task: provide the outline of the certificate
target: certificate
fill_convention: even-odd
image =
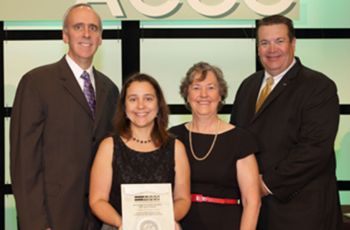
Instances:
[[[122,216],[123,230],[171,230],[175,229],[173,206],[172,191],[171,184],[167,183],[162,184],[122,184],[121,187],[122,209]]]

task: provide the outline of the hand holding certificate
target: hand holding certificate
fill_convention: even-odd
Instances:
[[[173,206],[172,191],[171,185],[167,183],[167,184],[121,184],[122,200],[122,208],[123,230],[168,230],[175,229]]]

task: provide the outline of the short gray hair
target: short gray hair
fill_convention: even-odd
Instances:
[[[217,111],[218,111],[222,108],[225,103],[225,100],[227,96],[228,87],[223,74],[222,70],[218,67],[205,62],[199,62],[195,64],[187,71],[186,75],[181,82],[180,89],[180,93],[184,100],[187,108],[191,110],[190,106],[187,100],[189,86],[193,83],[195,74],[199,74],[201,75],[199,80],[201,81],[205,79],[206,79],[208,72],[213,72],[219,84],[219,93],[221,97],[221,100],[218,105]]]

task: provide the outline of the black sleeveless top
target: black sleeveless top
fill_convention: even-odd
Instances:
[[[238,160],[258,151],[257,141],[249,132],[237,127],[222,133],[218,134],[217,139],[210,155],[204,161],[198,161],[192,156],[189,141],[189,131],[183,123],[168,130],[184,143],[188,157],[191,169],[191,194],[200,194],[211,197],[235,199],[240,199],[241,195],[237,178],[237,170],[236,165]],[[192,202],[190,210],[181,222],[182,230],[204,230],[209,229],[232,230],[239,230],[242,211],[242,205],[224,205],[220,204]],[[198,157],[203,157],[209,149],[215,135],[192,132],[193,148]]]
[[[170,138],[167,144],[153,151],[147,152],[139,152],[129,148],[122,140],[119,136],[114,136],[114,148],[112,166],[113,171],[111,192],[110,193],[110,204],[116,209],[119,214],[121,214],[121,184],[136,183],[171,183],[173,188],[175,173],[175,161],[174,154],[175,138]]]

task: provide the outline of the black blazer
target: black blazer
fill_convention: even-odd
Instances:
[[[266,184],[273,194],[263,199],[258,229],[281,230],[279,229],[304,230],[324,229],[331,230],[341,229],[341,215],[335,173],[335,163],[334,142],[337,131],[339,119],[339,104],[336,86],[331,80],[321,73],[315,71],[303,66],[297,57],[296,63],[285,75],[272,91],[258,112],[255,115],[255,106],[257,98],[264,75],[264,70],[253,74],[243,81],[236,95],[231,116],[231,123],[246,128],[257,136],[260,146],[261,152],[257,153],[257,157],[261,173]]]
[[[74,230],[85,229],[89,207],[88,202],[89,178],[90,168],[99,143],[111,129],[111,120],[115,112],[118,94],[118,89],[113,82],[104,75],[94,69],[94,74],[96,86],[96,119],[93,119],[84,95],[65,59],[63,57],[59,62],[34,69],[23,76],[19,84],[12,110],[10,130],[10,161],[12,185],[21,230],[44,229],[49,226],[54,229]]]

